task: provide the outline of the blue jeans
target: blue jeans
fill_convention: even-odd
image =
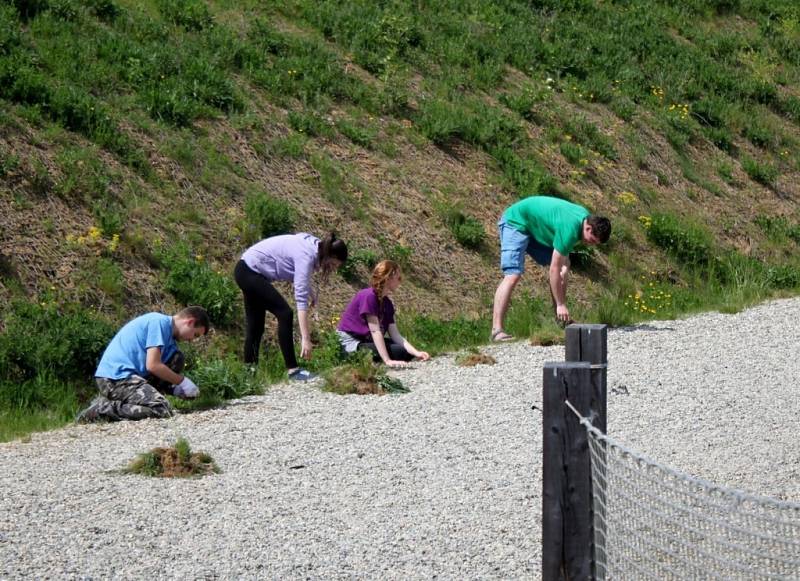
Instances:
[[[524,264],[526,253],[538,263],[543,266],[548,266],[552,260],[553,248],[543,245],[531,236],[523,233],[501,220],[498,224],[498,230],[501,243],[501,268],[504,275],[523,274],[525,269]]]

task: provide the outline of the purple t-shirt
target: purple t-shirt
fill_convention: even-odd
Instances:
[[[390,324],[395,323],[394,317],[395,311],[393,303],[388,297],[384,297],[380,309],[377,295],[374,289],[370,287],[359,291],[351,301],[343,313],[337,329],[359,338],[368,338],[370,334],[366,316],[372,315],[377,317],[380,323],[381,329],[385,334]]]

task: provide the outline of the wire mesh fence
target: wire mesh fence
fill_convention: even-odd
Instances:
[[[599,431],[585,418],[580,419],[588,433],[591,459],[596,574],[599,579],[630,580],[714,579],[725,580],[800,579],[800,504],[761,497],[722,487],[687,475],[647,459]]]

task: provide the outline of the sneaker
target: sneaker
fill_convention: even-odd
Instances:
[[[317,375],[307,370],[299,368],[294,371],[289,373],[288,376],[290,380],[303,382],[310,381],[317,378]]]

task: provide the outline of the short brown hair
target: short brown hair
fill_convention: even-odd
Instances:
[[[611,223],[609,219],[605,217],[591,215],[587,220],[587,223],[591,226],[593,234],[598,238],[601,243],[605,243],[609,240],[611,233]]]
[[[187,306],[176,314],[176,317],[184,319],[193,319],[195,328],[200,327],[204,328],[207,334],[210,329],[210,319],[205,309],[199,306]]]

